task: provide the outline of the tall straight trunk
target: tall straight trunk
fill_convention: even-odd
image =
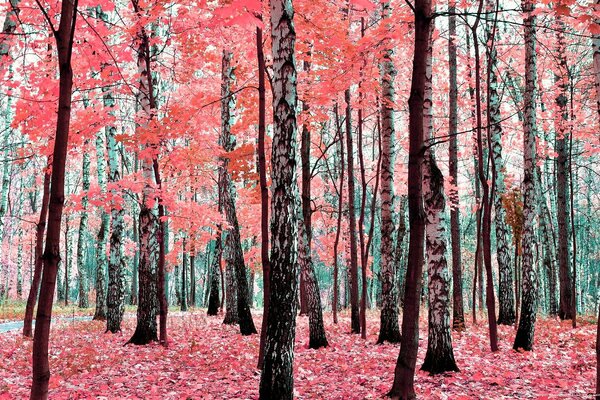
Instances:
[[[396,235],[395,252],[395,261],[397,266],[395,279],[397,287],[399,304],[403,307],[404,296],[405,292],[406,274],[406,240],[407,231],[406,226],[407,200],[408,200],[406,195],[400,196],[398,218],[398,227]]]
[[[569,196],[568,183],[568,135],[567,131],[569,115],[568,108],[568,95],[569,75],[566,54],[566,44],[564,35],[565,25],[561,18],[557,17],[557,28],[556,32],[557,44],[556,53],[558,61],[558,72],[555,76],[555,81],[559,89],[559,94],[555,100],[558,108],[558,115],[554,117],[556,136],[555,149],[557,153],[556,164],[556,186],[558,237],[557,255],[559,266],[559,318],[563,320],[573,318],[572,283],[571,267],[569,258],[570,248],[570,222],[568,210],[568,200]]]
[[[101,222],[97,237],[96,266],[96,280],[95,284],[96,294],[96,302],[94,320],[105,320],[107,317],[107,293],[105,288],[106,284],[106,271],[108,264],[106,253],[107,238],[109,231],[110,215],[102,209],[101,214]],[[106,148],[105,135],[103,132],[98,132],[96,139],[97,167],[97,175],[101,193],[104,198],[107,191],[105,148]],[[104,105],[106,106],[107,99],[104,99]],[[110,127],[105,128],[110,130]],[[116,128],[114,128],[116,135]]]
[[[502,131],[500,107],[500,98],[498,92],[498,78],[497,73],[498,67],[497,52],[495,44],[498,39],[497,18],[498,11],[496,0],[486,0],[487,19],[486,25],[488,49],[487,53],[488,119],[488,141],[491,145],[492,161],[492,192],[490,196],[494,206],[495,216],[494,220],[497,246],[497,256],[499,275],[498,293],[499,303],[498,325],[511,325],[515,323],[515,314],[513,288],[513,276],[508,227],[506,220],[506,212],[502,203],[502,197],[505,193],[504,172],[505,167],[502,155]]]
[[[124,269],[123,244],[124,216],[125,212],[124,208],[113,204],[111,208],[111,223],[112,231],[110,237],[110,250],[108,268],[107,314],[107,331],[115,333],[121,330],[121,326],[124,310]],[[121,178],[118,161],[118,151],[115,137],[116,129],[114,126],[107,126],[105,132],[108,152],[109,180],[112,184],[118,184]],[[116,189],[112,189],[112,196],[118,195]],[[105,94],[105,107],[108,100]],[[112,107],[112,102],[108,106]]]
[[[138,293],[138,276],[139,254],[139,249],[136,249],[133,259],[132,272],[132,279],[130,299],[130,305],[137,305]],[[138,219],[134,213],[132,220],[133,220],[133,225],[132,229],[133,233],[133,239],[134,243],[139,243],[139,224]]]
[[[153,186],[158,183],[154,172],[153,160],[146,155],[140,159],[143,182],[139,219],[139,249],[140,253],[138,269],[138,281],[139,285],[138,296],[137,323],[135,332],[128,342],[137,345],[143,345],[158,340],[156,317],[157,305],[158,281],[157,277],[158,261],[162,239],[159,220],[153,205],[157,202]],[[137,59],[138,73],[138,100],[142,115],[138,126],[141,130],[148,128],[155,116],[156,102],[151,76],[150,61],[150,39],[144,26],[140,25],[137,37],[138,45],[138,55]],[[140,7],[138,0],[132,0],[134,10],[140,17],[143,11]],[[152,143],[145,146],[148,149],[155,148],[156,144]]]
[[[50,183],[51,177],[50,166],[52,162],[50,157],[47,166],[44,170],[44,175],[42,201],[39,219],[36,228],[35,254],[34,257],[35,260],[33,278],[31,284],[26,306],[23,330],[23,335],[27,337],[31,337],[33,333],[32,328],[33,311],[37,301],[42,271],[43,261],[42,256],[45,230],[48,216],[48,212],[50,192]]]
[[[180,310],[184,312],[188,310],[188,294],[187,271],[187,261],[188,259],[186,251],[186,238],[184,237],[182,241],[182,250],[181,257],[182,255],[181,278],[181,291],[180,306]]]
[[[356,334],[360,333],[360,329],[358,293],[358,254],[356,232],[355,188],[354,169],[354,155],[352,134],[351,113],[351,96],[350,89],[345,89],[346,116],[346,135],[347,155],[348,177],[348,192],[349,226],[350,256],[350,265],[349,276],[351,280],[350,296],[351,314],[351,332]]]
[[[210,291],[208,303],[208,307],[207,314],[211,316],[217,315],[220,307],[219,284],[220,279],[219,277],[220,273],[221,255],[221,231],[220,228],[217,232],[215,242],[215,255],[212,263],[210,266],[210,274],[209,279]]]
[[[257,333],[251,314],[248,298],[248,285],[245,265],[241,243],[240,232],[235,203],[235,187],[227,168],[229,161],[227,156],[220,157],[219,178],[220,184],[219,188],[220,192],[219,196],[222,201],[223,210],[229,226],[226,230],[225,237],[224,255],[228,268],[231,266],[235,275],[237,298],[237,314],[241,335],[249,335]],[[232,87],[235,82],[235,68],[232,64],[233,53],[224,49],[222,60],[221,107],[221,128],[219,143],[227,153],[233,151],[236,145],[236,137],[230,132],[234,121],[235,96],[232,92]]]
[[[409,154],[408,177],[409,225],[410,232],[408,261],[402,322],[402,335],[400,351],[394,373],[394,382],[389,394],[390,398],[403,400],[415,397],[414,381],[419,339],[419,319],[421,284],[424,254],[425,218],[423,207],[422,174],[422,168],[424,156],[424,112],[427,54],[430,38],[430,29],[432,22],[432,5],[430,0],[415,0],[414,4],[415,24],[415,40],[411,87],[411,91],[409,99]]]
[[[299,256],[298,261],[300,266],[301,276],[304,276],[304,281],[306,288],[307,312],[309,319],[309,348],[316,349],[328,346],[323,320],[322,309],[319,286],[314,269],[309,243],[307,231],[305,225],[304,218],[299,218],[298,225],[298,233],[299,239],[298,243],[299,249]],[[300,207],[299,216],[303,215]]]
[[[464,306],[463,294],[462,271],[460,236],[460,220],[458,182],[458,96],[457,73],[457,47],[455,39],[456,33],[456,16],[452,14],[456,12],[455,0],[449,0],[449,36],[448,47],[449,71],[449,173],[452,183],[457,189],[451,194],[453,204],[450,208],[450,222],[452,257],[453,299],[453,320],[452,324],[453,330],[460,331],[465,330]]]
[[[483,212],[482,217],[482,243],[483,257],[486,275],[486,302],[488,318],[490,345],[491,351],[498,351],[497,336],[497,328],[495,304],[495,297],[493,284],[491,250],[491,215],[493,187],[490,189],[484,166],[488,164],[489,152],[484,159],[482,124],[481,95],[479,43],[477,36],[477,30],[483,5],[483,0],[481,0],[476,21],[472,29],[475,54],[476,109],[477,121],[477,134],[478,176],[481,183],[482,193]],[[494,164],[492,161],[492,175],[494,172]],[[488,149],[489,147],[489,133],[488,136]]]
[[[69,285],[69,281],[71,270],[71,261],[72,259],[71,254],[72,250],[70,244],[70,223],[68,215],[65,220],[65,228],[64,235],[65,249],[64,274],[65,272],[64,285],[64,305],[67,306],[69,302],[69,294],[70,290]]]
[[[265,135],[266,133],[266,97],[265,74],[266,69],[263,46],[263,33],[262,28],[257,27],[256,36],[258,75],[259,109],[257,156],[261,202],[261,258],[263,277],[263,317],[261,325],[261,330],[258,363],[258,368],[262,369],[264,361],[264,356],[269,305],[270,292],[269,232],[268,226],[269,222],[268,210],[269,204],[269,193],[267,184],[266,169]]]
[[[333,253],[334,258],[333,277],[333,299],[332,303],[333,317],[333,321],[336,325],[338,322],[337,314],[338,310],[339,294],[339,269],[338,250],[341,233],[341,226],[343,214],[343,193],[345,165],[344,151],[343,132],[340,125],[337,103],[335,109],[335,116],[336,128],[338,136],[339,148],[340,176],[338,195],[337,221]]]
[[[592,42],[593,44],[593,58],[594,74],[595,78],[594,83],[596,94],[596,98],[598,118],[598,122],[600,123],[600,35],[594,35]],[[597,9],[600,8],[600,0],[596,0],[595,5]],[[597,19],[595,23],[600,24],[600,19]],[[600,393],[600,391],[597,390],[597,393]]]
[[[196,282],[195,259],[195,247],[194,243],[191,244],[190,257],[190,303],[191,307],[196,307]]]
[[[425,150],[424,161],[422,167],[424,208],[426,216],[426,243],[429,309],[428,316],[428,341],[426,355],[421,369],[432,374],[437,374],[449,371],[458,371],[453,352],[450,323],[449,278],[446,255],[447,251],[445,235],[445,205],[443,176],[437,165],[433,146]],[[428,144],[433,138],[434,127],[433,122],[433,100],[432,71],[433,43],[430,39],[428,44],[426,66],[426,72],[424,98],[423,125],[424,142]],[[433,34],[433,23],[430,30]]]
[[[295,40],[296,36],[293,21],[294,10],[291,0],[270,0],[273,67],[273,110],[274,122],[272,152],[272,189],[271,246],[271,286],[264,365],[262,371],[259,391],[261,400],[274,399],[292,399],[294,391],[293,384],[293,361],[294,355],[295,321],[297,309],[298,273],[297,247],[298,239],[296,198],[298,194],[296,175],[296,137],[297,133],[296,110],[297,102],[295,50]]]
[[[87,229],[88,213],[88,199],[87,194],[90,188],[90,157],[89,152],[84,151],[82,163],[82,185],[83,195],[81,202],[82,210],[80,214],[80,220],[78,232],[77,257],[78,281],[78,304],[79,308],[85,308],[89,307],[88,296],[88,282],[86,256],[84,250],[84,246],[87,247],[88,233]],[[87,147],[87,140],[84,146]]]
[[[522,5],[525,15],[524,21],[525,39],[525,77],[526,87],[524,99],[524,139],[523,146],[524,162],[523,193],[524,197],[523,204],[524,222],[522,244],[522,300],[519,324],[513,347],[517,349],[521,348],[527,351],[532,350],[536,317],[537,283],[537,271],[535,259],[535,234],[534,230],[537,206],[535,169],[536,159],[536,134],[537,130],[536,117],[537,76],[536,47],[536,18],[533,14],[534,6],[532,0],[523,0]]]
[[[48,219],[48,225],[43,262],[42,282],[36,318],[36,324],[33,344],[32,367],[32,382],[30,400],[44,400],[48,398],[48,385],[50,377],[48,354],[48,348],[52,311],[52,306],[55,289],[57,270],[60,259],[60,232],[64,201],[65,168],[67,155],[69,128],[70,124],[73,77],[73,72],[71,66],[71,58],[76,21],[78,0],[61,2],[61,14],[59,26],[57,30],[51,27],[57,44],[59,75],[59,93],[56,129],[52,159],[52,170]]]
[[[308,122],[304,122],[302,126],[300,149],[302,178],[301,187],[301,208],[306,236],[306,245],[310,256],[312,236],[312,219],[311,194],[311,180],[310,157],[311,134]],[[305,315],[309,312],[308,305],[306,275],[302,273],[303,268],[301,263],[300,286],[300,315]],[[302,101],[302,111],[307,119],[309,113],[309,105],[306,101]],[[306,59],[303,63],[303,68],[305,72],[309,73],[310,69],[310,62]],[[310,49],[308,54],[310,57]]]
[[[393,238],[395,229],[393,212],[394,202],[394,192],[393,185],[394,177],[395,141],[394,112],[393,108],[395,99],[394,80],[397,73],[392,60],[393,52],[388,38],[381,63],[382,96],[381,109],[382,122],[381,137],[381,215],[380,233],[381,237],[381,268],[380,272],[382,301],[380,320],[380,329],[377,342],[382,343],[386,341],[393,343],[399,342],[401,338],[398,322],[398,300],[395,281],[396,275],[395,271],[394,248]],[[389,19],[391,15],[390,2],[385,2],[382,13],[384,20]]]
[[[550,214],[546,210],[545,200],[543,196],[540,202],[539,215],[539,220],[540,234],[542,242],[541,245],[543,257],[542,260],[544,274],[547,278],[548,286],[548,306],[549,315],[556,316],[558,313],[555,294],[556,294],[556,280],[554,276],[556,272],[555,269],[551,246],[552,240],[550,233],[549,222],[546,217]],[[538,168],[538,179],[541,174]]]

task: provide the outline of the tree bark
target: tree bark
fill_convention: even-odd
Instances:
[[[106,253],[106,247],[110,221],[110,215],[102,209],[101,212],[101,223],[97,237],[96,278],[95,286],[96,292],[96,302],[94,320],[106,320],[107,316],[107,305],[106,278],[106,271],[108,264]],[[104,133],[100,132],[96,136],[97,168],[97,175],[101,193],[104,197],[107,191],[106,182],[106,169],[105,148],[106,146]],[[104,105],[107,106],[107,98],[105,93]]]
[[[107,315],[107,331],[114,333],[121,331],[121,326],[124,310],[124,260],[122,251],[123,243],[124,219],[125,211],[123,207],[113,203],[111,210],[111,222],[112,230],[110,238],[110,249],[108,269]],[[106,137],[108,154],[109,174],[109,181],[115,185],[121,180],[117,156],[118,156],[116,138],[115,140],[116,129],[113,125],[106,128]],[[114,103],[111,94],[105,94],[105,106],[112,107]],[[117,190],[112,188],[112,195],[117,196]],[[109,100],[106,96],[111,96]]]
[[[381,266],[380,273],[382,301],[380,320],[380,329],[377,343],[383,343],[387,341],[391,343],[398,343],[401,338],[398,322],[398,300],[395,281],[396,275],[395,271],[394,246],[393,240],[395,228],[393,211],[394,205],[394,170],[395,148],[394,107],[395,97],[394,80],[397,73],[392,60],[393,50],[387,38],[386,45],[381,64],[382,95],[381,112],[382,117],[381,144],[381,226]],[[391,5],[387,1],[383,6],[382,16],[385,21],[391,17]]]
[[[523,193],[524,197],[523,208],[524,222],[522,244],[522,300],[519,324],[513,347],[517,349],[521,348],[527,351],[532,351],[536,316],[537,282],[537,269],[535,263],[535,234],[534,230],[537,203],[535,170],[536,158],[536,134],[537,130],[536,121],[537,78],[536,47],[536,17],[532,13],[535,4],[530,0],[523,0],[522,5],[525,15],[524,21],[525,39],[525,77],[526,87],[524,99],[524,137],[523,146],[524,162]]]
[[[434,147],[425,150],[422,175],[423,179],[423,195],[426,218],[426,242],[429,310],[428,315],[428,342],[426,355],[421,369],[435,374],[459,370],[454,358],[450,325],[449,305],[449,279],[446,255],[447,251],[445,236],[445,217],[444,180],[435,160]],[[429,144],[433,138],[433,102],[432,71],[433,43],[431,38],[428,43],[424,97],[423,126],[424,143]],[[433,35],[433,23],[430,30]]]
[[[555,122],[556,138],[555,149],[557,153],[556,162],[556,186],[558,237],[557,255],[559,266],[559,319],[564,320],[573,318],[572,283],[571,265],[569,260],[570,246],[570,220],[568,212],[568,200],[569,196],[568,183],[568,138],[567,128],[569,117],[569,113],[567,109],[568,101],[568,68],[566,56],[566,46],[564,34],[565,25],[561,18],[557,17],[557,28],[556,32],[557,44],[558,74],[555,75],[555,81],[559,89],[559,94],[555,99],[559,114],[554,117]]]
[[[220,302],[219,290],[221,255],[222,248],[221,247],[221,232],[220,228],[218,228],[215,241],[215,255],[213,259],[212,265],[210,267],[210,283],[209,281],[210,288],[210,292],[209,297],[207,314],[211,316],[216,316],[219,310]]]
[[[511,325],[515,323],[515,316],[513,288],[513,275],[509,241],[509,232],[506,220],[506,214],[502,202],[502,197],[505,192],[504,173],[505,167],[502,155],[502,121],[500,109],[501,105],[498,92],[497,59],[496,40],[498,39],[497,26],[498,9],[494,0],[487,0],[486,28],[488,48],[487,66],[488,106],[488,141],[491,145],[492,161],[492,186],[491,201],[494,205],[495,217],[494,221],[497,247],[497,256],[499,275],[499,283],[498,290],[499,304],[498,325]]]
[[[296,136],[297,132],[296,113],[297,100],[296,79],[296,66],[294,52],[296,36],[293,21],[294,10],[291,0],[270,0],[273,67],[273,110],[274,122],[272,152],[272,207],[271,230],[271,286],[264,365],[261,376],[260,387],[260,399],[293,399],[293,364],[298,282],[296,197],[298,193],[296,177]]]
[[[58,264],[60,260],[60,232],[64,201],[65,167],[66,163],[69,133],[73,79],[73,72],[71,66],[71,58],[76,21],[78,0],[61,2],[61,15],[58,30],[53,30],[57,46],[59,70],[59,92],[57,121],[52,160],[52,170],[48,219],[48,227],[43,262],[42,282],[36,318],[36,324],[33,344],[32,367],[32,382],[30,400],[44,400],[48,398],[48,385],[50,377],[48,354],[48,344],[50,331],[52,308]]]
[[[89,307],[88,296],[88,280],[87,271],[86,254],[84,251],[84,246],[87,246],[88,233],[87,229],[88,213],[88,201],[87,192],[89,192],[90,186],[90,179],[89,175],[90,171],[90,157],[89,152],[84,151],[82,162],[82,185],[83,195],[81,201],[82,210],[80,213],[80,220],[78,233],[77,254],[78,284],[78,304],[79,308],[85,308]],[[88,144],[86,140],[84,147]]]
[[[358,282],[358,254],[356,232],[355,188],[354,171],[354,158],[351,117],[351,96],[350,89],[346,89],[345,93],[346,113],[346,135],[347,155],[348,177],[348,201],[349,223],[350,259],[350,265],[349,276],[351,280],[350,285],[351,327],[351,333],[360,334]]]
[[[453,203],[450,209],[450,222],[452,257],[453,295],[453,319],[452,326],[453,330],[461,332],[465,330],[464,305],[463,294],[462,271],[460,236],[460,219],[458,185],[458,100],[457,67],[456,22],[456,16],[452,14],[456,12],[455,0],[449,0],[449,37],[448,46],[449,70],[449,173],[452,184],[456,187],[450,194]]]
[[[270,293],[270,271],[269,248],[269,231],[268,227],[269,221],[268,211],[269,203],[269,195],[267,183],[266,170],[265,136],[266,132],[266,113],[265,62],[263,46],[263,32],[261,28],[257,26],[256,37],[258,72],[259,111],[258,132],[258,167],[261,202],[261,257],[263,277],[263,317],[261,325],[261,330],[258,363],[258,368],[262,369],[264,361],[264,356],[269,305]]]
[[[252,317],[248,300],[248,285],[245,265],[241,243],[240,232],[235,203],[235,188],[228,170],[229,157],[223,155],[220,159],[221,164],[219,168],[220,196],[225,216],[230,227],[226,229],[225,238],[224,255],[227,265],[235,275],[237,303],[237,317],[242,335],[249,335],[257,333]],[[235,82],[235,68],[232,64],[233,53],[224,49],[222,61],[221,110],[221,128],[219,143],[226,153],[233,151],[236,145],[236,137],[230,132],[234,121],[235,96],[232,92],[232,87]]]
[[[33,277],[27,301],[24,322],[23,335],[27,337],[31,337],[33,333],[32,328],[33,311],[37,301],[42,271],[43,261],[42,255],[43,249],[44,237],[48,215],[49,200],[50,194],[50,184],[51,176],[50,167],[52,162],[49,156],[47,166],[44,171],[44,175],[42,201],[39,219],[36,227],[35,261]]]
[[[339,275],[338,252],[339,243],[341,235],[341,226],[343,214],[343,193],[345,165],[344,151],[343,132],[341,128],[337,106],[336,103],[334,112],[339,145],[340,177],[338,196],[337,219],[337,223],[334,244],[333,254],[334,258],[333,277],[333,299],[332,303],[333,319],[334,324],[338,324],[337,311],[338,313],[339,293]]]
[[[415,0],[414,4],[415,24],[415,40],[411,87],[411,91],[409,99],[409,154],[408,177],[409,225],[410,232],[408,262],[402,323],[402,335],[400,351],[394,373],[394,383],[388,395],[392,398],[405,400],[415,397],[414,384],[414,377],[417,357],[419,337],[419,316],[422,270],[424,261],[425,216],[423,208],[422,171],[424,152],[423,130],[424,132],[423,118],[424,110],[427,54],[430,38],[430,27],[432,23],[432,5],[430,0]]]

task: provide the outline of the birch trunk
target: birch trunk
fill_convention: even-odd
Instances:
[[[381,144],[381,223],[380,227],[381,235],[381,266],[380,273],[382,302],[380,320],[380,329],[377,343],[388,342],[395,343],[399,342],[401,337],[398,322],[398,300],[395,282],[395,274],[394,245],[393,240],[395,228],[393,211],[394,207],[394,192],[393,188],[394,174],[395,145],[394,110],[395,95],[394,86],[394,80],[397,73],[392,60],[393,50],[387,38],[387,44],[380,67],[381,72],[382,94],[381,113],[382,117]],[[390,3],[386,1],[383,5],[383,17],[384,21],[391,17],[391,8]]]
[[[275,399],[289,400],[293,398],[293,370],[295,327],[295,320],[297,309],[298,275],[298,246],[296,200],[298,193],[296,175],[296,137],[297,133],[296,112],[297,101],[295,49],[294,9],[291,0],[271,0],[270,5],[273,69],[273,105],[274,127],[271,159],[272,163],[271,264],[271,287],[264,363],[260,384],[260,400]]]
[[[78,303],[79,308],[85,308],[89,307],[88,298],[88,280],[87,271],[86,254],[84,250],[84,246],[87,246],[88,233],[87,229],[88,213],[88,199],[87,194],[90,188],[90,156],[88,151],[84,150],[82,165],[82,189],[84,194],[81,200],[82,211],[81,212],[78,232],[77,255],[78,283],[78,294],[79,298]],[[84,148],[87,147],[87,140],[84,144]]]
[[[537,293],[537,269],[535,263],[536,244],[534,230],[537,206],[535,169],[536,159],[536,134],[537,130],[536,117],[537,80],[536,43],[536,17],[532,13],[535,4],[530,0],[523,0],[522,5],[525,15],[524,21],[525,39],[525,77],[526,87],[524,99],[524,133],[523,152],[524,156],[523,201],[523,213],[524,219],[522,243],[522,300],[519,324],[513,347],[517,349],[521,348],[527,351],[532,350],[536,317]]]

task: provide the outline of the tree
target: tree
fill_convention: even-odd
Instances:
[[[521,348],[527,351],[532,350],[536,315],[537,285],[537,269],[535,263],[535,234],[534,229],[536,214],[536,181],[535,174],[536,152],[536,133],[537,129],[536,120],[537,75],[536,32],[536,17],[533,13],[534,5],[531,0],[523,0],[522,5],[525,15],[524,19],[525,41],[525,77],[526,87],[524,99],[524,118],[523,125],[524,129],[523,148],[524,165],[523,188],[523,214],[524,218],[522,244],[522,300],[519,324],[513,347],[517,349]]]
[[[112,231],[110,237],[110,251],[108,267],[107,317],[107,331],[115,333],[121,330],[121,326],[124,310],[124,269],[123,244],[124,218],[125,211],[124,204],[112,204],[110,213]],[[105,131],[109,169],[108,180],[113,184],[117,184],[121,179],[119,168],[117,143],[115,138],[116,132],[116,127],[112,126],[106,126]],[[112,108],[115,102],[111,93],[107,91],[103,97],[105,107]],[[117,193],[117,189],[112,189],[111,194],[116,197]]]
[[[493,0],[487,0],[486,12],[488,17],[486,25],[488,48],[487,55],[488,117],[489,124],[488,133],[488,140],[491,150],[492,187],[491,200],[494,206],[495,216],[494,220],[497,246],[497,256],[499,275],[499,311],[497,323],[503,325],[511,325],[515,323],[515,316],[513,288],[513,274],[509,243],[509,231],[506,222],[506,213],[503,207],[502,198],[505,192],[504,173],[505,167],[502,155],[502,117],[500,111],[501,102],[498,92],[498,69],[497,50],[495,44],[499,37],[497,24],[498,10]]]
[[[457,73],[457,47],[455,39],[456,33],[456,6],[454,0],[449,0],[449,12],[448,33],[449,37],[448,46],[449,71],[449,174],[453,185],[457,185],[458,179],[458,96]],[[458,190],[456,189],[450,194],[453,204],[450,209],[450,222],[452,257],[453,297],[453,320],[452,324],[453,330],[460,331],[465,330],[464,309],[462,278],[462,269],[460,235],[460,219]]]
[[[96,268],[96,282],[95,286],[96,292],[96,305],[95,309],[94,320],[105,320],[107,317],[107,303],[108,299],[105,287],[106,285],[106,273],[107,265],[110,268],[106,255],[106,247],[107,237],[109,232],[110,216],[103,208],[101,214],[101,222],[97,237],[97,242],[96,251],[97,255]],[[97,169],[97,175],[101,193],[102,195],[106,195],[107,191],[106,182],[106,163],[105,154],[106,140],[104,132],[99,132],[96,137]],[[106,107],[109,100],[104,100],[104,104]],[[110,130],[110,127],[105,128]]]
[[[210,281],[210,290],[208,307],[207,314],[211,316],[214,316],[218,314],[220,304],[219,287],[219,276],[221,260],[221,232],[218,228],[215,241],[215,253],[212,264],[210,267],[210,273],[209,277]]]
[[[600,122],[600,34],[596,34],[593,38],[593,57],[594,73],[595,77],[594,84],[596,92],[596,103],[598,115],[598,122]],[[595,7],[597,10],[600,6],[600,0],[596,0]],[[600,20],[596,20],[597,25],[600,21]]]
[[[158,217],[154,210],[155,196],[153,186],[156,182],[152,157],[146,154],[140,160],[143,182],[139,219],[139,245],[140,253],[138,269],[138,279],[139,283],[138,296],[137,321],[136,330],[127,343],[139,345],[144,345],[154,341],[158,341],[156,315],[158,292],[157,266],[158,262],[160,242],[162,238]],[[137,98],[142,114],[139,119],[137,129],[142,132],[150,128],[155,116],[156,103],[154,90],[152,84],[150,64],[150,50],[149,37],[145,27],[141,24],[136,37],[138,47],[137,62],[139,72],[138,79],[138,93]],[[132,0],[134,10],[140,18],[142,11],[137,0]],[[153,150],[155,145],[147,145],[146,149]]]
[[[34,260],[34,272],[26,306],[23,330],[23,335],[27,337],[31,337],[33,333],[32,328],[33,311],[37,301],[43,264],[42,252],[43,252],[44,237],[48,213],[50,190],[51,170],[50,172],[51,158],[49,158],[47,167],[44,172],[43,190],[40,214],[36,228],[36,235]]]
[[[224,214],[230,227],[225,230],[225,238],[224,255],[227,266],[235,274],[237,305],[237,321],[242,335],[248,335],[257,333],[253,322],[248,299],[248,285],[245,266],[241,244],[239,224],[236,212],[234,184],[228,171],[229,158],[225,155],[219,158],[221,163],[219,170],[219,197],[222,202]],[[235,67],[232,63],[233,55],[232,51],[224,50],[222,60],[221,109],[221,133],[219,137],[219,143],[227,153],[233,151],[236,145],[236,139],[231,130],[234,120],[235,96],[232,92],[232,87],[235,81]],[[228,294],[228,309],[230,299]],[[231,283],[235,282],[232,277]]]
[[[294,9],[291,0],[271,0],[271,26],[273,69],[272,77],[274,122],[272,152],[272,190],[270,298],[264,363],[260,383],[260,398],[264,400],[269,399],[293,399],[293,369],[295,326],[295,318],[297,310],[296,298],[298,289],[297,234],[297,224],[296,199],[297,194],[296,171],[296,136],[297,132],[296,111],[297,99],[295,49]]]
[[[410,231],[409,242],[409,249],[402,322],[402,335],[400,351],[394,373],[394,383],[388,395],[394,399],[407,399],[415,397],[414,380],[419,338],[419,315],[422,271],[424,259],[425,218],[423,209],[422,170],[424,155],[424,111],[427,58],[432,20],[432,5],[430,0],[416,0],[414,4],[415,26],[413,66],[409,102],[409,155],[408,178],[409,227]]]
[[[60,260],[60,231],[64,201],[65,168],[69,138],[73,77],[71,62],[77,15],[78,0],[68,1],[61,1],[61,9],[59,26],[57,30],[49,18],[46,10],[40,7],[54,36],[57,46],[59,74],[59,92],[56,129],[52,159],[52,170],[48,216],[48,227],[43,258],[43,264],[42,281],[36,319],[36,324],[34,336],[32,362],[32,382],[30,399],[35,400],[44,400],[48,398],[48,387],[50,376],[48,353],[48,345],[52,312],[52,306],[55,288],[58,264]]]
[[[399,342],[401,337],[398,324],[398,301],[395,282],[395,272],[393,236],[395,228],[393,214],[394,193],[393,189],[395,148],[394,143],[395,139],[394,118],[394,80],[396,73],[392,60],[393,50],[387,38],[388,48],[385,50],[381,64],[382,99],[381,108],[382,121],[381,144],[381,267],[380,275],[381,279],[382,303],[378,344],[387,341],[393,343]],[[383,20],[390,18],[390,3],[386,1],[383,5]]]
[[[355,190],[354,167],[354,153],[353,146],[351,117],[352,113],[351,104],[351,96],[350,89],[345,89],[346,116],[346,135],[348,178],[348,200],[350,261],[349,272],[348,276],[350,280],[351,326],[351,332],[358,335],[360,331],[359,307],[358,300],[358,254],[356,232]]]
[[[437,165],[435,158],[434,147],[429,146],[425,151],[422,169],[424,206],[426,218],[426,244],[428,287],[429,304],[428,321],[428,344],[424,362],[421,369],[434,374],[459,370],[454,359],[450,326],[449,307],[449,279],[446,255],[445,226],[444,215],[445,211],[444,184],[443,176]],[[433,139],[433,91],[432,82],[433,42],[430,38],[427,49],[426,70],[424,96],[423,127],[424,143],[430,143]],[[432,23],[431,28],[431,34],[435,31]]]
[[[84,195],[81,201],[82,209],[80,217],[79,229],[78,233],[77,256],[78,282],[78,289],[79,299],[78,304],[79,308],[89,308],[87,284],[88,286],[87,268],[84,250],[84,246],[87,241],[88,201],[87,194],[90,188],[90,155],[86,150],[83,155],[82,172],[82,184]]]
[[[572,283],[573,277],[571,271],[569,259],[570,247],[570,221],[568,211],[568,156],[569,156],[567,127],[569,118],[568,99],[569,74],[566,53],[566,45],[564,35],[564,24],[560,16],[557,16],[557,51],[558,73],[554,76],[559,88],[559,93],[555,100],[558,108],[558,114],[555,118],[556,138],[555,148],[557,153],[556,162],[556,205],[557,213],[556,218],[558,226],[558,238],[557,255],[559,266],[559,318],[563,320],[574,318]]]

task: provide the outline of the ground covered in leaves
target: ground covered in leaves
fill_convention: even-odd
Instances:
[[[51,399],[135,399],[257,399],[260,375],[256,368],[259,336],[241,337],[235,327],[222,325],[222,317],[206,317],[204,310],[187,313],[170,313],[170,346],[165,349],[156,344],[142,347],[123,345],[132,333],[135,326],[135,317],[125,318],[123,334],[104,334],[104,323],[92,321],[62,321],[55,324],[51,334]],[[420,398],[434,399],[529,398],[583,398],[590,395],[595,377],[595,327],[591,321],[581,323],[577,329],[571,329],[569,321],[541,320],[537,323],[535,352],[523,353],[512,350],[514,327],[499,327],[500,352],[490,354],[485,324],[469,325],[466,332],[453,335],[455,356],[461,372],[432,377],[419,371],[416,380],[416,389]],[[332,325],[329,313],[325,316],[330,347],[319,350],[308,349],[308,318],[298,317],[295,369],[295,392],[298,399],[359,399],[380,398],[390,389],[399,345],[376,345],[379,315],[371,313],[368,322],[368,338],[365,342],[357,335],[349,334],[349,318],[343,314],[338,325]],[[0,334],[0,399],[21,399],[29,396],[31,340],[22,338],[19,331]],[[418,366],[422,363],[427,343],[425,322],[423,319]],[[255,314],[255,324],[260,327],[261,315]]]

